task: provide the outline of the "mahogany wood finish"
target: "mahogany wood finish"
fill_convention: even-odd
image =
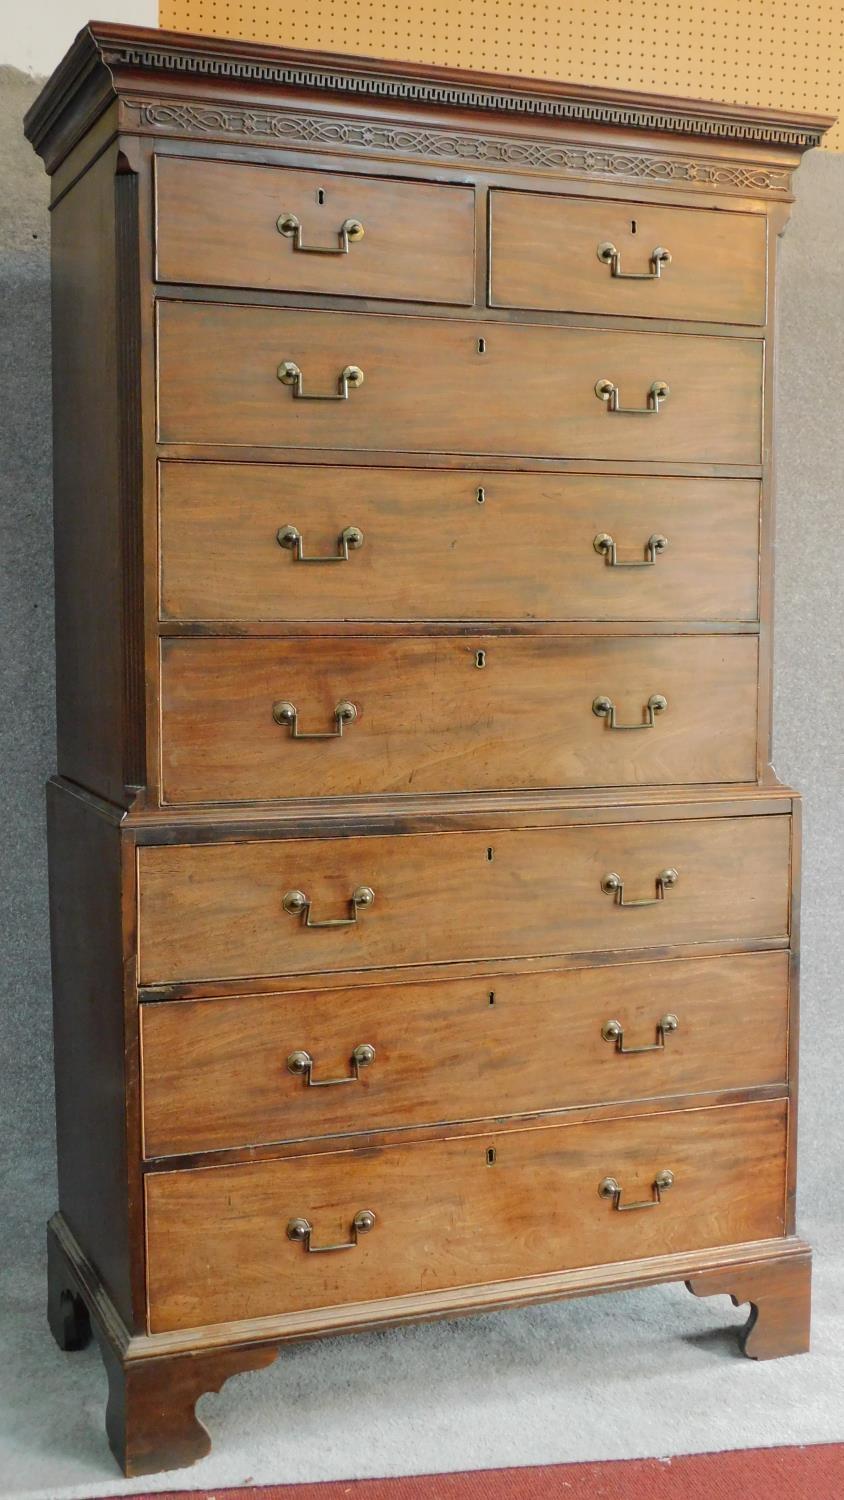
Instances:
[[[211,1438],[203,1422],[195,1414],[195,1404],[202,1394],[219,1391],[231,1376],[272,1364],[277,1352],[273,1346],[261,1345],[248,1349],[219,1349],[200,1356],[188,1352],[172,1358],[151,1358],[125,1365],[106,1341],[101,1343],[109,1384],[105,1426],[111,1448],[125,1474],[131,1477],[192,1465],[211,1451]]]
[[[126,1476],[136,1476],[191,1464],[207,1454],[212,1444],[206,1428],[193,1410],[200,1395],[219,1390],[231,1375],[271,1364],[277,1348],[266,1344],[197,1353],[184,1351],[174,1356],[133,1358],[133,1343],[124,1326],[117,1321],[92,1268],[59,1214],[48,1225],[48,1316],[51,1330],[60,1348],[70,1352],[85,1347],[94,1331],[102,1354],[108,1380],[106,1431],[111,1448]]]
[[[168,621],[292,622],[497,620],[535,623],[559,620],[586,621],[755,622],[758,617],[759,484],[750,480],[614,476],[508,473],[488,469],[464,472],[346,468],[340,472],[311,465],[164,462],[160,465],[161,617]],[[301,533],[305,555],[337,556],[339,536],[351,525],[362,531],[363,541],[340,566],[303,564],[277,538],[287,525]],[[595,547],[595,538],[609,535],[616,545],[617,568]],[[652,567],[625,566],[648,560],[648,541],[655,535],[666,539]]]
[[[673,943],[785,938],[788,934],[790,820],[770,817],[458,834],[225,843],[139,849],[139,979],[141,984],[242,975],[320,972],[423,963],[433,955],[441,962],[613,948],[651,948]],[[297,889],[310,897],[314,922],[349,916],[350,897],[359,886],[373,889],[376,900],[348,926],[307,928],[301,916],[284,910],[284,895]],[[622,876],[626,901],[651,901],[647,907],[624,907],[601,883],[610,872]],[[657,901],[656,880],[664,870],[676,870],[678,878]]]
[[[719,783],[751,780],[755,770],[758,660],[754,635],[608,639],[525,637],[513,640],[479,633],[473,637],[320,639],[286,642],[169,639],[162,643],[162,796],[169,803],[218,802],[327,794],[535,787]],[[280,700],[294,703],[302,733],[337,731],[336,705],[350,701],[357,716],[332,740],[296,741],[290,724],[274,719],[273,708]],[[645,725],[652,694],[662,694],[668,705],[640,734],[613,728],[592,709],[597,697],[610,696],[622,724]]]
[[[800,800],[770,770],[774,289],[777,239],[789,216],[792,172],[829,120],[95,24],[85,28],[27,116],[26,131],[52,173],[58,761],[49,796],[60,1211],[49,1224],[48,1322],[63,1349],[97,1336],[109,1375],[108,1437],[127,1475],[191,1463],[209,1449],[194,1403],[237,1371],[267,1365],[288,1340],[671,1281],[752,1304],[746,1352],[760,1359],[808,1347],[810,1250],[794,1233]],[[356,705],[332,740],[293,740],[289,701],[301,735],[331,732],[341,700]],[[616,728],[592,711],[597,696],[613,700]]]
[[[763,342],[684,334],[628,332],[500,323],[273,308],[161,299],[158,311],[158,433],[160,442],[360,450],[640,460],[661,459],[755,467],[761,463]],[[301,370],[306,394],[336,395],[340,373],[352,365],[362,369],[365,381],[342,401],[300,400],[278,377],[278,368],[291,361]],[[619,386],[621,403],[635,411],[611,411],[594,387],[604,379]],[[665,382],[671,391],[658,411],[642,416],[653,383]]]
[[[141,1014],[145,1154],[152,1158],[314,1136],[545,1111],[615,1100],[687,1095],[786,1083],[788,954],[770,952],[678,962],[638,963],[530,975],[506,973],[485,978],[142,1005]],[[313,1057],[313,1084],[353,1075],[353,1052],[363,1044],[374,1048],[375,1057],[349,1085],[313,1087],[286,1065],[295,1051],[305,1049]],[[602,1030],[611,1021],[621,1022],[625,1049],[658,1048],[626,1054]],[[659,1022],[674,1015],[678,1026],[660,1041]]]
[[[808,1352],[810,1344],[811,1300],[811,1255],[806,1254],[770,1262],[762,1268],[704,1273],[687,1280],[688,1289],[699,1298],[728,1293],[735,1306],[751,1303],[750,1316],[740,1335],[741,1350],[750,1358],[761,1360]]]
[[[564,1269],[772,1236],[782,1232],[786,1109],[781,1101],[687,1114],[496,1134],[415,1145],[195,1171],[151,1174],[146,1179],[151,1331],[265,1316],[280,1311],[346,1302],[354,1297],[399,1296],[419,1286],[449,1287]],[[313,1225],[313,1247],[348,1242],[354,1215],[364,1208],[375,1213],[375,1226],[350,1249],[316,1256],[285,1236],[289,1220],[304,1217]],[[623,1203],[651,1205],[622,1213],[597,1190],[608,1174],[620,1183]],[[652,1183],[667,1168],[675,1181],[656,1204]]]
[[[53,1038],[56,1072],[57,1163],[60,1202],[66,1219],[97,1264],[99,1275],[120,1315],[130,1322],[138,1309],[138,1267],[134,1266],[132,1250],[142,1226],[138,1215],[139,1165],[133,1139],[137,1104],[131,1097],[138,1053],[134,972],[126,976],[123,957],[124,931],[129,918],[121,867],[124,856],[117,813],[50,783],[48,787],[47,820],[50,856],[50,898],[54,1005]]]
[[[75,784],[94,789],[116,804],[126,800],[126,786],[140,781],[145,708],[140,694],[142,619],[138,589],[139,538],[136,519],[140,496],[135,464],[136,414],[126,398],[137,380],[137,307],[132,278],[137,267],[138,245],[131,245],[137,178],[122,174],[120,153],[112,146],[93,163],[71,192],[54,204],[51,218],[54,499],[57,748],[59,772]],[[124,359],[131,368],[131,385],[120,378]]]
[[[502,307],[619,314],[651,318],[759,325],[766,322],[765,216],[757,214],[718,214],[624,201],[560,197],[494,190],[490,195],[490,303]],[[612,245],[618,252],[618,274],[596,253],[601,245]],[[668,250],[671,261],[660,262],[660,276],[654,275],[653,250]]]
[[[449,304],[471,304],[474,299],[475,259],[475,202],[472,188],[396,180],[160,156],[156,161],[156,275],[163,282],[286,290]],[[363,237],[350,239],[346,254],[316,253],[308,247],[338,251],[340,231],[349,220],[362,225]],[[279,230],[278,221],[291,214],[299,220],[303,249],[297,252],[292,236]]]

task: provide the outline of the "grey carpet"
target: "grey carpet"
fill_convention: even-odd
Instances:
[[[684,1452],[747,1445],[844,1439],[842,1250],[834,1228],[844,1217],[836,1173],[842,1122],[840,1064],[844,1043],[840,952],[844,926],[844,545],[841,530],[844,362],[844,155],[815,152],[798,173],[796,213],[783,242],[777,418],[779,449],[774,761],[781,775],[804,790],[806,801],[800,1205],[808,1232],[820,1248],[814,1353],[758,1367],[739,1358],[719,1330],[742,1317],[724,1300],[705,1304],[674,1287],[295,1348],[270,1370],[239,1378],[200,1405],[211,1421],[216,1451],[200,1467],[123,1490],[271,1482]],[[43,784],[53,767],[48,225],[46,177],[20,132],[20,118],[39,85],[11,69],[0,69],[0,339],[0,651],[0,820],[4,841],[0,891],[0,1133],[7,1168],[0,1221],[0,1494],[100,1497],[120,1490],[102,1432],[105,1382],[97,1354],[60,1355],[44,1323],[43,1223],[55,1207]]]

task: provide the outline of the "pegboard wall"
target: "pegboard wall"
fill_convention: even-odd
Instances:
[[[557,0],[272,0],[160,0],[160,25],[170,29],[302,47],[604,85],[645,89],[691,97],[844,114],[844,0],[599,0],[567,4]],[[827,149],[844,150],[844,128],[839,124],[824,138]]]

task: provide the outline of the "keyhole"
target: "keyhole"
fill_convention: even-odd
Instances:
[[[477,345],[479,354],[484,354],[486,351],[486,341],[484,337],[479,337],[477,343]]]
[[[484,486],[479,486],[477,489],[476,499],[478,504],[484,504],[486,499],[485,490]]]
[[[488,862],[492,862],[494,858],[494,847],[487,847],[486,856]]]
[[[492,1147],[486,1149],[486,1162],[488,1166],[495,1164],[496,1160],[496,1148]]]
[[[494,1006],[496,1002],[496,994],[494,991],[490,991],[488,995],[488,1000],[489,1006]]]
[[[319,205],[323,205],[325,201],[325,191],[321,188],[317,190],[316,196],[316,200]]]
[[[637,222],[634,218],[631,222],[631,232],[634,236],[637,232]]]
[[[475,655],[475,666],[479,669],[485,668],[486,664],[486,652],[482,649],[477,649]]]

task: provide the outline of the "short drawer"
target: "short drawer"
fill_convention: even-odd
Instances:
[[[491,262],[490,303],[494,306],[753,325],[764,325],[766,314],[767,219],[762,214],[655,205],[641,202],[544,194],[496,189],[490,193]]]
[[[469,305],[474,301],[475,202],[472,187],[232,162],[160,156],[156,157],[156,274],[159,281]]]
[[[149,1324],[151,1332],[377,1299],[777,1237],[784,1233],[786,1104],[773,1101],[583,1125],[556,1126],[368,1150],[146,1176]],[[333,1245],[337,1253],[312,1253]]]
[[[361,314],[168,301],[159,304],[159,435],[162,442],[334,449],[701,462],[759,466],[761,456],[763,340]]]
[[[164,461],[160,466],[161,612],[163,619],[264,621],[439,620],[574,620],[753,621],[758,613],[759,485],[754,480],[472,472]]]
[[[463,960],[659,947],[666,944],[786,939],[789,925],[790,817],[782,815],[471,832],[361,836],[142,847],[138,850],[140,981],[142,985],[256,975],[318,973]],[[321,925],[332,919],[345,919],[343,925]]]
[[[162,640],[161,721],[163,799],[168,802],[227,801],[368,793],[745,782],[756,779],[757,639],[755,635],[508,637],[480,635],[469,637],[317,637],[281,640],[171,639]]]
[[[783,1083],[787,1072],[788,953],[767,952],[696,960],[628,964],[525,975],[191,1001],[148,1003],[141,1006],[145,1155],[155,1157],[338,1134],[467,1120],[480,1120],[598,1103],[687,1094],[690,1106],[701,1093]]]

